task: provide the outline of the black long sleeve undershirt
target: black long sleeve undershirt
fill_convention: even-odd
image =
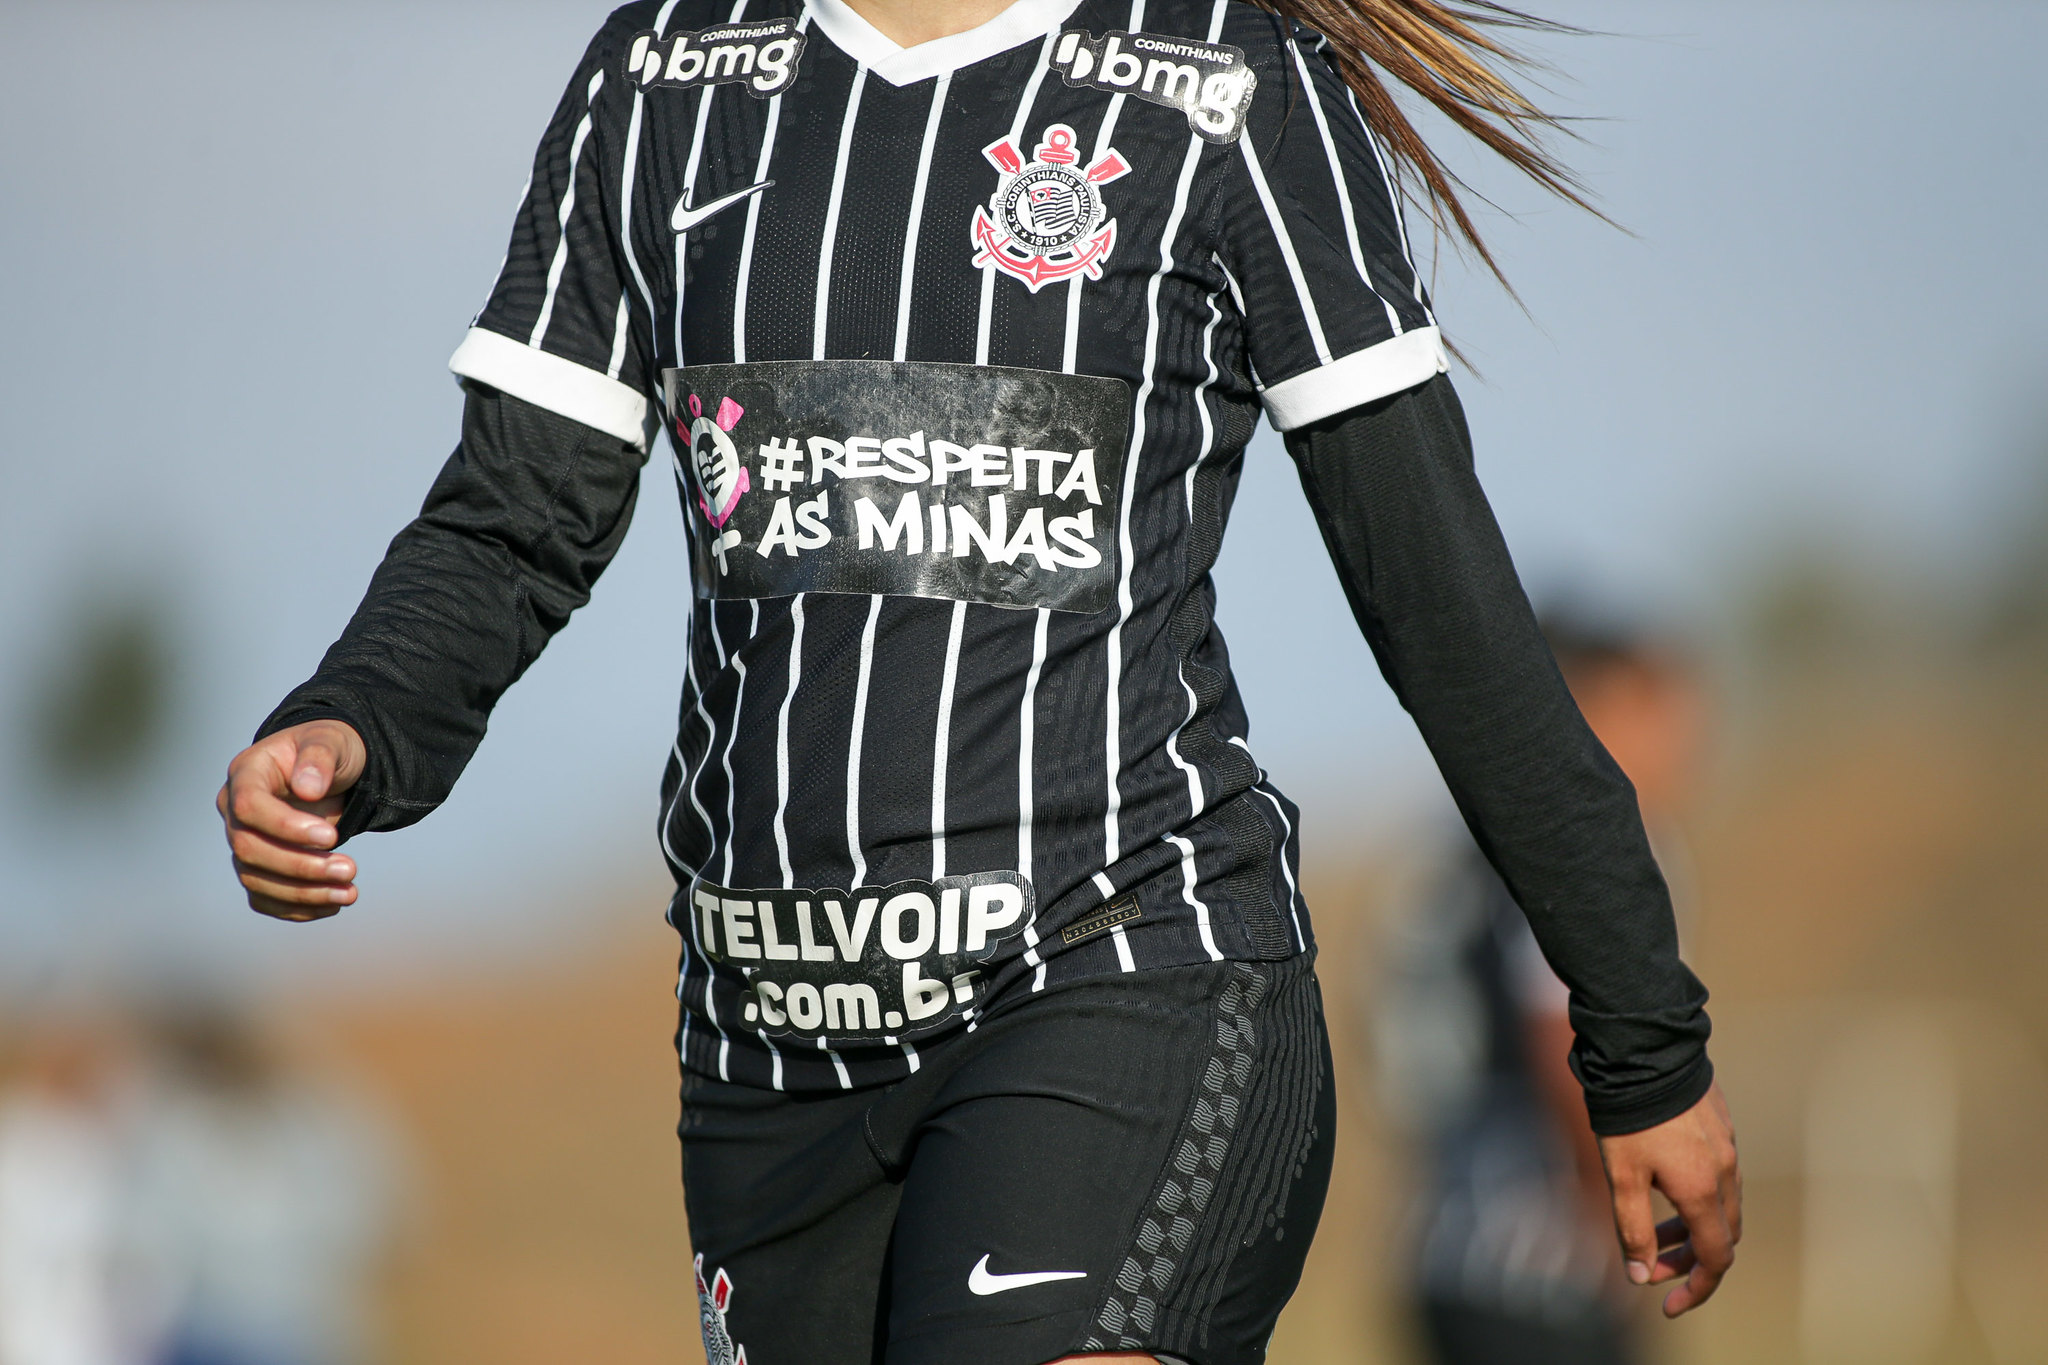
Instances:
[[[1449,379],[1439,376],[1420,387],[1287,434],[1287,444],[1357,620],[1396,696],[1414,718],[1478,844],[1521,906],[1547,959],[1571,990],[1570,1015],[1578,1038],[1572,1056],[1596,1133],[1608,1135],[1640,1130],[1675,1116],[1697,1102],[1711,1084],[1704,988],[1680,960],[1668,893],[1645,836],[1633,788],[1581,717],[1537,625],[1478,479],[1462,408]]]
[[[259,729],[259,736],[316,718],[342,718],[361,733],[367,752],[366,770],[348,798],[339,831],[344,839],[362,831],[399,829],[424,817],[446,798],[483,737],[492,708],[588,596],[626,534],[637,496],[643,454],[624,441],[485,386],[468,385],[461,442],[440,471],[417,518],[394,538],[356,613],[311,679],[293,691]]]
[[[1679,960],[1667,893],[1645,840],[1631,787],[1584,724],[1541,638],[1473,469],[1470,442],[1454,390],[1444,378],[1290,434],[1287,440],[1355,613],[1391,686],[1417,722],[1477,839],[1528,915],[1544,952],[1573,992],[1574,1060],[1597,1132],[1635,1131],[1684,1112],[1709,1085],[1703,989]],[[492,706],[585,600],[626,533],[645,456],[629,444],[494,390],[470,386],[460,445],[441,471],[418,517],[393,542],[354,617],[312,678],[284,700],[258,734],[321,717],[345,719],[363,735],[368,761],[341,820],[342,837],[412,824],[444,800],[482,739]]]

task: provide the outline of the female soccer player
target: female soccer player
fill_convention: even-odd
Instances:
[[[356,900],[349,836],[414,822],[446,797],[500,696],[583,601],[626,530],[644,458],[665,431],[694,562],[679,727],[662,788],[661,845],[677,880],[685,1185],[712,1361],[1032,1364],[1073,1358],[1256,1362],[1299,1275],[1330,1172],[1333,1099],[1308,919],[1296,886],[1297,814],[1257,767],[1213,612],[1210,572],[1258,412],[1285,433],[1361,626],[1573,998],[1576,1069],[1611,1172],[1620,1237],[1638,1282],[1681,1278],[1667,1312],[1703,1301],[1729,1264],[1739,1205],[1731,1134],[1705,1054],[1704,992],[1678,959],[1668,901],[1626,781],[1584,726],[1542,643],[1484,498],[1393,189],[1402,166],[1461,224],[1445,175],[1386,96],[1362,50],[1553,188],[1571,189],[1530,137],[1545,120],[1496,76],[1491,43],[1434,0],[642,0],[615,12],[588,48],[543,139],[502,275],[452,363],[467,392],[461,443],[325,661],[234,762],[220,804],[251,905],[281,918],[316,919]],[[1652,1185],[1682,1216],[1653,1228]]]

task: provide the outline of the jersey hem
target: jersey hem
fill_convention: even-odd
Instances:
[[[1264,389],[1261,396],[1273,427],[1286,432],[1414,387],[1449,369],[1439,327],[1428,325],[1341,357]]]
[[[472,327],[449,361],[449,367],[458,377],[477,381],[626,442],[642,452],[647,448],[645,425],[649,409],[646,396],[600,372],[481,327]]]

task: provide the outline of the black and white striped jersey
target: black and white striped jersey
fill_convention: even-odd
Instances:
[[[1021,0],[975,31],[901,50],[837,0],[649,0],[617,11],[588,50],[543,140],[501,277],[452,364],[458,374],[642,445],[666,430],[694,559],[688,664],[659,830],[679,886],[670,917],[682,935],[685,1065],[733,1081],[802,1091],[892,1080],[1004,992],[1090,973],[1295,954],[1311,942],[1295,881],[1294,808],[1261,777],[1213,613],[1212,568],[1257,414],[1288,430],[1424,382],[1445,364],[1378,147],[1314,33],[1230,0]]]

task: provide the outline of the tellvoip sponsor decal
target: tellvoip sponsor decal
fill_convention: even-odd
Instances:
[[[695,539],[697,591],[716,598],[760,598],[805,592],[884,593],[1093,613],[1111,606],[1116,579],[1115,525],[1130,416],[1130,390],[1121,381],[1024,369],[871,361],[801,361],[691,367],[666,373],[679,480],[701,530]]]
[[[738,1009],[745,1025],[778,1037],[875,1039],[913,1033],[937,1026],[972,1005],[985,988],[986,966],[1004,943],[1018,938],[1037,911],[1031,883],[1015,872],[995,872],[850,890],[735,890],[700,881],[689,891],[697,942],[710,961],[742,972],[747,980]]]
[[[1210,142],[1229,143],[1238,140],[1258,83],[1241,48],[1168,35],[1112,31],[1099,40],[1079,29],[1063,31],[1050,62],[1071,87],[1127,94],[1144,101],[1181,110],[1187,116],[1191,129]]]
[[[680,32],[665,38],[653,31],[640,33],[631,41],[625,63],[626,76],[642,89],[657,86],[684,89],[727,83],[742,83],[748,93],[764,99],[784,92],[794,81],[806,39],[791,19],[776,19],[750,23],[730,24],[695,32]]]

